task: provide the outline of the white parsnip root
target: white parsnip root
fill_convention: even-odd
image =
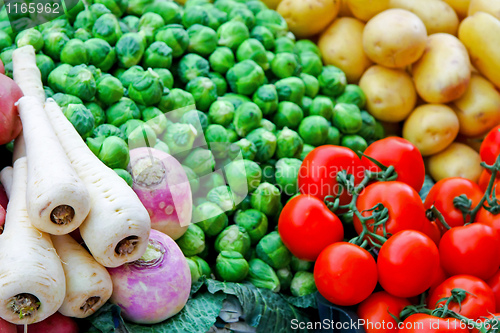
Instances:
[[[12,323],[19,324],[29,324],[41,321],[55,313],[64,301],[66,285],[63,268],[60,260],[55,251],[49,234],[41,232],[34,227],[29,220],[26,204],[27,157],[21,157],[14,163],[12,184],[6,188],[9,197],[5,225],[5,230],[0,237],[0,317]],[[2,182],[8,183],[7,173],[2,173]]]
[[[40,71],[36,65],[36,56],[34,47],[30,45],[27,45],[15,50],[12,55],[13,67],[13,76],[14,80],[18,85],[25,96],[30,96],[34,97],[42,103],[45,101],[45,95]]]
[[[140,258],[145,252],[148,245],[149,234],[151,227],[150,217],[142,203],[130,186],[111,169],[99,160],[87,146],[72,124],[68,121],[55,101],[49,98],[45,104],[45,110],[58,137],[60,142],[77,174],[85,184],[90,194],[91,200],[91,211],[80,227],[80,232],[83,239],[96,261],[106,267],[117,267]]]

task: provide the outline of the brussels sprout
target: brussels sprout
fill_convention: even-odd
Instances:
[[[358,135],[344,135],[341,140],[341,144],[342,146],[350,148],[352,150],[357,153],[361,152],[361,153],[365,151],[368,145],[365,139]]]
[[[344,72],[340,69],[332,65],[327,65],[329,66],[324,66],[321,73],[318,77],[320,88],[321,94],[331,97],[335,97],[341,95],[344,91],[347,84],[347,80]]]
[[[167,144],[160,140],[157,137],[156,142],[153,148],[157,150],[163,151],[164,152],[170,155],[171,155],[171,153],[170,149]]]
[[[193,126],[197,132],[197,136],[198,136],[202,135],[204,131],[208,128],[209,124],[208,120],[208,116],[204,113],[197,110],[192,110],[187,112],[181,117],[179,121],[184,124],[189,124]]]
[[[123,96],[118,102],[109,107],[106,111],[106,122],[113,125],[118,127],[125,123],[128,119],[139,119],[141,115],[140,111],[135,103],[130,99]]]
[[[203,259],[198,256],[192,256],[192,257],[185,258],[189,260],[193,263],[190,265],[190,269],[192,269],[196,271],[195,275],[210,277],[211,273],[212,273],[209,264]]]
[[[232,225],[225,228],[218,236],[215,241],[215,245],[214,247],[217,252],[228,251],[235,251],[240,253],[244,256],[250,248],[251,242],[250,237],[244,228],[237,225]]]
[[[289,38],[287,37],[280,37],[275,40],[275,45],[274,52],[275,54],[282,53],[294,53],[295,46],[295,42]],[[298,57],[297,60],[298,62]]]
[[[39,26],[38,27],[38,31],[39,30],[44,34],[48,32],[53,31],[61,32],[65,34],[69,37],[72,38],[73,32],[74,34],[74,29],[66,18],[62,17],[60,17],[45,23]],[[108,12],[110,11],[106,9]]]
[[[15,43],[18,48],[20,48],[27,45],[31,45],[35,48],[35,52],[38,52],[43,48],[44,42],[41,32],[33,28],[25,30],[24,30],[19,33],[16,37],[15,39]]]
[[[129,172],[126,170],[118,168],[114,168],[116,169],[113,169],[122,179],[126,181],[126,182],[131,188],[133,185],[133,179]]]
[[[191,281],[192,283],[196,282],[201,278],[202,274],[200,268],[197,264],[191,257],[187,257],[186,260],[187,263],[190,270],[191,277]]]
[[[93,138],[101,137],[105,137],[116,136],[125,139],[125,137],[122,131],[117,127],[113,125],[109,124],[101,124],[94,128],[94,129],[91,134],[92,139]]]
[[[281,188],[283,193],[289,196],[295,195],[298,191],[298,184],[297,184],[299,172],[300,166],[301,168],[302,161],[296,158],[282,158],[275,164],[276,171],[275,176],[276,182]]]
[[[139,119],[130,119],[120,126],[120,129],[126,138],[136,129],[145,123],[143,120]]]
[[[194,194],[199,191],[200,186],[200,182],[198,177],[194,171],[190,168],[186,166],[182,165],[182,166],[187,177],[190,185],[191,192]]]
[[[319,83],[316,77],[312,76],[312,75],[304,73],[300,74],[300,76],[304,82],[306,90],[305,91],[305,95],[311,98],[315,98],[319,91]]]
[[[256,16],[256,20],[255,24],[259,26],[263,26],[269,29],[273,34],[275,38],[282,37],[286,35],[288,31],[288,27],[287,23],[283,17],[277,12],[273,10],[267,9],[269,10],[264,10],[259,12]]]
[[[215,158],[226,158],[228,149],[229,145],[229,142],[226,129],[222,125],[213,124],[209,125],[205,133],[205,139],[209,146],[211,151]]]
[[[98,157],[100,151],[103,143],[106,138],[107,137],[101,136],[99,137],[93,138],[89,137],[86,139],[86,143],[89,149]]]
[[[165,23],[161,15],[153,12],[147,12],[142,15],[139,21],[138,30],[145,32],[146,36],[151,37],[147,39],[150,44],[154,38],[156,30],[164,26]]]
[[[308,261],[302,260],[294,256],[293,255],[291,261],[290,265],[291,269],[295,272],[304,271],[308,271],[312,269],[314,265],[314,263],[310,261]]]
[[[163,84],[164,88],[171,89],[173,88],[174,83],[174,79],[172,74],[169,69],[163,68],[153,68],[153,71],[157,74],[158,74]]]
[[[144,56],[142,63],[145,68],[151,67],[152,68],[170,68],[172,61],[172,49],[165,43],[160,41],[156,41],[149,46],[145,51]]]
[[[208,26],[214,30],[216,31],[221,25],[227,22],[228,18],[228,14],[218,9],[213,6],[208,6],[207,8],[206,6],[208,17]]]
[[[113,169],[118,168],[122,169],[126,169],[129,163],[130,159],[129,152],[129,148],[124,140],[116,136],[111,136],[104,139],[101,148],[99,152],[98,157],[101,161],[109,167]]]
[[[268,225],[268,220],[265,214],[255,209],[247,209],[249,210],[237,211],[235,218],[235,223],[246,230],[251,240],[251,244],[255,244],[259,242],[262,237],[267,233]]]
[[[300,78],[294,77],[290,77],[288,78],[282,79],[276,82],[275,85],[278,93],[279,101],[289,101],[300,105],[302,100],[305,95],[305,87],[304,83]]]
[[[276,274],[280,282],[281,287],[281,291],[288,289],[290,287],[292,279],[293,279],[293,275],[291,271],[288,267],[285,267],[280,269],[276,270]]]
[[[278,277],[272,267],[262,260],[257,258],[249,260],[249,274],[247,278],[252,284],[259,288],[264,288],[272,290],[274,292],[279,292],[281,287],[280,281]]]
[[[287,78],[293,76],[299,75],[301,70],[298,57],[294,53],[288,52],[281,53],[277,53],[271,63],[271,69],[274,74],[277,77],[281,79]]]
[[[183,83],[187,83],[192,80],[196,78],[201,76],[208,77],[209,72],[210,68],[209,63],[207,60],[196,54],[191,53],[185,55],[180,61],[178,65],[178,73],[179,77]]]
[[[201,177],[200,180],[200,190],[199,194],[205,196],[205,198],[209,191],[217,187],[227,185],[224,177],[222,172],[219,170],[217,171],[212,173],[206,176]],[[233,191],[234,196],[236,197],[236,195]],[[206,202],[206,197],[205,200]]]
[[[326,141],[328,137],[328,132],[330,126],[328,122],[324,117],[320,116],[313,115],[305,118],[301,123],[298,131],[300,135],[303,139],[305,143],[310,145],[317,146],[323,145]]]
[[[216,8],[228,14],[235,8],[238,7],[246,7],[245,5],[234,0],[216,0],[214,6]]]
[[[250,37],[255,39],[261,42],[265,49],[269,51],[274,49],[275,45],[275,41],[273,33],[267,28],[263,26],[257,26],[252,29],[252,30],[250,34]]]
[[[371,141],[381,140],[381,139],[385,138],[385,130],[382,124],[378,121],[376,121],[375,127],[375,131],[373,139]]]
[[[235,130],[231,128],[229,128],[225,130],[227,130],[228,138],[229,142],[232,143],[236,142],[239,138],[239,137]]]
[[[308,144],[304,144],[304,146],[301,154],[300,159],[304,160],[308,153],[315,149],[316,147],[313,146]]]
[[[240,253],[235,251],[222,251],[218,256],[216,260],[215,270],[218,277],[224,281],[233,282],[239,282],[245,279],[249,271],[249,267],[248,263]]]
[[[80,30],[78,29],[83,29],[88,32],[92,31],[92,29],[97,19],[97,16],[90,10],[84,10],[77,15],[75,21],[73,25],[75,29]]]
[[[254,15],[257,15],[260,11],[267,10],[268,8],[265,3],[264,3],[259,0],[249,0],[251,1],[246,1],[246,5],[250,11],[252,11]]]
[[[193,126],[186,124],[182,124],[177,123],[168,125],[166,132],[163,134],[162,139],[168,146],[170,150],[172,155],[176,155],[176,157],[185,157],[189,153],[193,146],[194,141],[196,137],[197,133]]]
[[[280,200],[281,198],[279,189],[275,186],[267,182],[262,182],[257,188],[251,197],[251,202],[252,208],[260,211],[268,216],[274,216],[277,212],[277,210],[281,204]]]
[[[313,99],[310,98],[306,96],[304,96],[301,102],[301,105],[304,115],[307,116],[309,115],[311,106],[312,106]]]
[[[50,87],[46,86],[43,86],[46,98],[52,98],[55,93],[54,92]]]
[[[164,133],[168,126],[168,122],[166,117],[161,110],[155,107],[148,107],[141,111],[142,118],[146,123],[146,124],[152,128],[157,135]]]
[[[204,250],[205,246],[205,235],[202,229],[198,225],[194,224],[190,224],[185,232],[179,239],[175,240],[185,256],[192,256],[196,255],[200,253]]]
[[[115,75],[121,82],[123,86],[128,88],[130,85],[134,83],[139,81],[143,76],[145,72],[143,68],[140,66],[135,65],[131,67],[123,72],[123,73],[119,75]]]
[[[97,38],[93,38],[84,42],[84,46],[86,47],[89,58],[89,63],[99,68],[103,71],[108,71],[114,64],[116,60],[116,55],[115,48],[111,47],[109,43],[101,39]]]
[[[55,69],[55,65],[52,59],[49,57],[43,54],[37,54],[36,57],[36,64],[39,69],[41,73],[42,82],[47,84],[48,77],[51,72]]]
[[[245,102],[236,109],[233,121],[234,126],[236,131],[240,137],[244,137],[253,130],[259,127],[262,119],[262,113],[259,107],[255,103],[249,102]]]
[[[340,131],[336,128],[332,126],[330,126],[328,130],[328,136],[326,141],[325,144],[332,145],[340,145],[341,135]]]
[[[239,62],[249,59],[254,61],[266,71],[269,67],[269,63],[267,57],[266,51],[263,45],[256,39],[251,38],[246,40],[238,47],[236,55]]]
[[[76,30],[74,36],[75,39],[78,39],[84,42],[92,38],[92,36],[90,32],[82,28],[80,28]]]
[[[207,201],[212,202],[218,205],[223,211],[228,213],[228,214],[232,213],[241,199],[234,194],[229,187],[224,185],[225,186],[219,186],[212,189],[207,193]]]
[[[352,104],[339,103],[335,106],[332,119],[332,124],[337,128],[344,134],[353,134],[359,131],[362,127],[363,121],[360,110],[356,105]]]
[[[105,123],[106,117],[104,110],[102,109],[100,105],[94,102],[89,102],[84,104],[87,109],[91,112],[94,118],[94,125],[95,127],[101,125]]]
[[[278,112],[274,116],[273,120],[279,130],[286,127],[293,129],[297,129],[302,120],[303,120],[304,116],[302,109],[296,104],[288,101],[283,101],[285,102],[280,102],[278,108]]]
[[[276,89],[274,85],[264,85],[259,87],[252,97],[253,101],[261,110],[264,115],[270,115],[274,113],[278,108],[278,94]]]
[[[237,21],[230,21],[223,24],[217,29],[218,43],[219,46],[226,46],[230,48],[235,52],[242,42],[246,40],[250,37],[249,29],[244,23]]]
[[[111,105],[119,101],[123,96],[125,91],[123,86],[121,82],[116,78],[110,75],[103,75],[97,82],[97,87],[96,98],[103,103],[107,105]]]
[[[227,91],[227,83],[224,77],[220,74],[216,72],[210,72],[208,76],[209,76],[210,80],[215,84],[217,91],[217,95],[219,96],[223,96]]]
[[[362,126],[360,130],[359,131],[354,134],[356,134],[362,137],[367,141],[369,141],[375,139],[376,137],[377,122],[373,116],[366,111],[362,110],[361,113],[362,122]]]
[[[80,65],[72,68],[68,71],[65,79],[63,88],[62,88],[65,93],[73,95],[78,97],[84,101],[89,101],[95,96],[96,90],[96,83],[94,78],[91,72],[87,69],[85,65]],[[49,76],[49,86],[50,84],[50,74]]]
[[[332,118],[334,110],[334,104],[331,99],[325,96],[323,96],[319,95],[312,100],[312,103],[309,109],[309,114],[312,115],[316,115],[321,116],[330,121]]]
[[[207,236],[212,237],[218,235],[222,230],[226,228],[228,224],[228,220],[227,216],[221,208],[217,204],[210,202],[204,202],[195,208],[193,215],[193,219],[197,226],[198,226],[204,231]]]
[[[189,10],[184,10],[183,16],[182,19],[182,25],[187,28],[188,28],[196,24],[207,26],[208,26],[209,22],[209,17],[208,10],[205,8],[201,6],[190,6]]]
[[[156,134],[150,126],[146,124],[142,124],[136,128],[131,132],[127,136],[127,142],[130,149],[141,147],[153,147],[156,143],[156,138],[157,140]]]
[[[138,33],[127,33],[121,36],[116,44],[116,53],[119,65],[125,68],[129,68],[136,65],[140,63],[145,51],[145,45],[143,37]]]
[[[197,148],[192,150],[183,162],[183,164],[191,168],[200,177],[208,174],[214,170],[215,162],[214,157],[211,151],[206,149],[201,148]]]
[[[61,93],[57,93],[52,96],[52,97],[63,110],[66,107],[70,104],[83,104],[83,101],[79,98],[75,96]]]
[[[267,235],[262,238],[257,245],[256,250],[257,256],[272,267],[276,269],[279,269],[287,267],[290,264],[292,256],[290,252],[283,243],[277,231],[273,231]]]
[[[59,61],[61,52],[65,45],[71,39],[67,35],[61,32],[57,31],[49,31],[43,34],[43,42],[44,40],[43,49],[43,53],[51,57],[54,61]],[[4,63],[8,63],[3,59]]]
[[[234,160],[239,157],[247,160],[252,160],[254,159],[257,152],[257,148],[254,143],[248,140],[243,138],[233,144],[229,146],[228,157]],[[241,157],[240,156],[241,153]]]
[[[230,48],[226,47],[217,47],[214,52],[210,55],[209,60],[210,65],[213,70],[218,73],[225,74],[228,70],[234,66],[235,62],[235,58],[233,52]]]
[[[310,52],[306,52],[299,54],[299,61],[302,71],[302,73],[311,75],[315,77],[317,77],[321,74],[323,69],[323,65],[321,59],[317,54]]]
[[[155,37],[155,41],[161,41],[167,44],[172,50],[172,56],[175,58],[182,56],[187,49],[189,45],[189,37],[187,32],[181,25],[177,24],[171,24],[157,30]]]
[[[157,74],[150,68],[143,73],[141,78],[130,85],[128,89],[128,97],[137,103],[148,106],[153,105],[159,103],[162,97],[163,93],[163,84],[158,74]]]
[[[182,20],[182,8],[176,3],[172,1],[156,1],[144,7],[144,13],[152,12],[161,15],[166,25],[173,24],[180,24]]]
[[[316,285],[315,284],[314,277],[313,273],[309,272],[299,271],[294,276],[291,282],[290,290],[293,296],[299,297],[308,295],[313,293],[317,291]]]
[[[69,71],[73,68],[71,65],[67,64],[61,64],[51,71],[48,77],[48,86],[56,92],[60,92],[65,90],[65,88]]]
[[[90,110],[86,108],[83,104],[70,104],[65,108],[64,108],[63,112],[66,117],[73,125],[77,131],[84,140],[89,136],[94,128],[95,122],[94,118]]]
[[[181,118],[183,114],[191,110],[195,109],[195,101],[191,93],[185,91],[181,89],[174,88],[167,94],[163,95],[158,106],[159,109],[166,113],[167,119],[173,122],[177,121]]]
[[[239,6],[234,8],[233,8],[230,12],[228,16],[228,20],[232,21],[236,21],[244,23],[250,31],[255,25],[255,17],[253,13],[245,6]]]
[[[139,16],[143,14],[145,10],[150,4],[154,3],[154,0],[128,0],[128,6],[126,10],[127,14]]]
[[[252,161],[248,160],[236,160],[231,162],[225,166],[225,170],[226,178],[232,190],[237,194],[243,195],[254,190],[259,186],[261,178],[262,172],[260,166],[256,163]]]
[[[265,75],[263,69],[255,61],[251,60],[245,60],[239,63],[238,63],[228,71],[226,77],[230,87],[232,91],[239,94],[248,95],[252,95],[256,91],[258,87],[264,84],[265,79]]]
[[[254,159],[258,162],[264,162],[270,159],[274,154],[276,150],[277,142],[276,136],[271,132],[263,128],[257,128],[248,134],[246,138],[255,144],[257,148],[257,153]]]
[[[122,16],[125,12],[127,8],[128,4],[128,0],[94,0],[94,3],[98,3],[102,4],[111,11],[114,15],[118,17]]]
[[[363,109],[366,104],[366,96],[359,86],[352,84],[348,84],[345,88],[344,92],[341,95],[337,97],[337,103],[341,103],[354,104],[358,106],[358,108]]]
[[[268,131],[273,133],[276,132],[277,128],[275,124],[267,119],[262,119],[260,125],[260,127],[265,129]]]
[[[196,53],[202,56],[207,56],[214,52],[217,47],[218,40],[217,35],[215,31],[209,27],[198,24],[195,24],[188,28],[187,31],[189,38],[189,45],[187,50],[192,53]]]
[[[300,158],[303,150],[304,144],[303,140],[298,133],[286,127],[281,131],[279,132],[277,138],[277,142],[276,157],[280,159],[283,158]]]
[[[118,20],[116,16],[109,13],[110,14],[105,14],[99,17],[95,22],[92,29],[92,34],[94,38],[103,39],[111,45],[115,45],[122,35],[122,34]]]
[[[4,49],[13,45],[13,41],[10,35],[6,32],[0,28],[0,52]],[[6,22],[9,26],[10,27],[10,22]],[[3,21],[1,20],[0,20],[1,23]]]
[[[190,92],[194,98],[197,108],[202,111],[207,111],[212,103],[217,100],[217,88],[213,82],[209,78],[203,77],[197,77],[188,82],[186,90]]]

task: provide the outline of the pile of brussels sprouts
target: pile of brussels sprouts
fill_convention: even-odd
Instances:
[[[276,225],[283,204],[298,192],[297,175],[302,159],[317,146],[328,144],[348,146],[355,151],[363,151],[369,143],[384,136],[383,126],[363,109],[367,99],[359,87],[347,83],[345,73],[333,66],[324,66],[318,46],[308,40],[296,40],[282,17],[258,0],[188,0],[184,7],[167,0],[88,0],[85,6],[82,2],[62,17],[14,36],[6,23],[5,11],[0,14],[0,59],[6,64],[7,72],[12,75],[12,50],[29,44],[34,46],[47,97],[54,98],[90,148],[102,161],[130,183],[132,179],[126,170],[129,160],[129,149],[147,145],[171,154],[181,161],[190,181],[194,199],[193,222],[178,243],[190,263],[194,282],[201,276],[214,274],[221,280],[238,282],[246,280],[258,286],[276,291],[289,289],[296,297],[315,291],[312,264],[293,257],[280,240]],[[220,171],[223,167],[229,187]]]

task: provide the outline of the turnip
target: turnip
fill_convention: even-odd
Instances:
[[[15,104],[23,95],[22,91],[14,81],[8,77],[0,73],[0,145],[6,144],[16,138],[22,130],[22,125],[18,113],[17,107]]]
[[[132,176],[133,180],[133,189],[149,213],[151,220],[151,227],[168,235],[175,240],[182,236],[185,232],[191,220],[192,208],[192,196],[188,178],[181,164],[172,156],[162,151],[152,148],[141,147],[130,150],[130,161],[128,166],[128,170]]]
[[[120,267],[108,269],[113,282],[113,292],[110,301],[121,307],[123,317],[131,322],[143,324],[154,324],[170,318],[179,312],[185,305],[189,297],[191,285],[191,275],[188,264],[181,250],[172,238],[156,230],[151,230],[148,248],[145,254],[138,260]]]
[[[0,333],[15,333],[17,332],[16,327],[16,325],[4,320],[0,318]],[[23,327],[25,326],[20,326]]]
[[[1,206],[5,209],[7,207],[8,199],[4,188],[2,184],[0,184],[0,206]]]
[[[28,333],[78,333],[79,329],[77,324],[74,319],[65,316],[57,312],[56,313],[42,321],[38,323],[34,324],[28,326]],[[24,333],[24,325],[17,325],[17,333]],[[13,333],[16,333],[15,327]],[[0,333],[4,332],[0,330]],[[7,333],[11,333],[9,330]]]

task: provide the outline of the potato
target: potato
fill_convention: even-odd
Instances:
[[[455,142],[462,143],[468,146],[479,153],[480,151],[480,147],[487,133],[477,137],[468,137],[463,135],[459,133],[459,134],[455,140]]]
[[[430,157],[427,163],[428,170],[431,176],[436,182],[445,178],[454,177],[460,177],[468,179],[474,182],[478,181],[483,169],[480,165],[481,161],[480,154],[470,147],[462,143],[454,142],[443,151]]]
[[[456,35],[459,24],[458,16],[451,6],[444,2],[439,0],[390,0],[390,8],[398,8],[407,10],[417,15],[423,22],[425,24],[428,35],[441,32]]]
[[[348,0],[341,0],[341,3],[338,15],[340,17],[353,17],[353,15],[348,5]]]
[[[471,0],[470,3],[468,10],[468,15],[470,16],[476,13],[477,12],[485,12],[490,14],[494,16],[498,19],[500,19],[500,0]]]
[[[321,51],[324,63],[328,65],[333,65],[341,69],[345,72],[347,79],[349,83],[356,83],[367,68],[371,66],[372,62],[366,55],[363,49],[362,42],[363,31],[365,24],[358,19],[346,17],[342,17],[335,20],[321,35],[318,42],[318,46]]]
[[[314,35],[322,31],[336,18],[340,8],[340,4],[341,0],[284,0],[278,5],[277,10],[283,17],[287,21],[290,32],[291,30],[298,38],[306,38]]]
[[[377,64],[392,68],[402,68],[413,63],[418,60],[425,50],[427,38],[426,27],[420,18],[416,15],[406,10],[400,9],[389,9],[377,15],[366,24],[363,34],[363,47],[368,57]]]
[[[468,88],[464,95],[459,99],[453,102],[452,107],[455,111],[458,117],[460,125],[460,133],[469,137],[473,137],[481,135],[487,132],[496,125],[500,123],[500,94],[491,83],[480,75],[473,74]]]
[[[403,126],[403,137],[414,144],[419,150],[423,156],[433,155],[447,148],[454,140],[458,133],[459,127],[459,121],[454,111],[448,106],[440,104],[428,104],[417,107],[406,120]]]
[[[465,92],[469,84],[471,75],[470,60],[466,49],[459,39],[452,35],[443,33],[438,33],[428,37],[427,42],[427,46],[423,55],[412,67],[412,72],[417,92],[422,99],[429,103],[447,103],[461,97]]]
[[[354,16],[359,19],[366,22],[379,13],[380,13],[389,8],[389,0],[347,0],[348,7]]]
[[[442,0],[451,6],[455,11],[460,19],[461,19],[465,18],[468,14],[468,12],[469,4],[471,0]]]
[[[388,122],[398,122],[404,120],[410,113],[414,109],[417,97],[413,82],[410,76],[404,70],[387,68],[378,65],[374,65],[365,72],[359,81],[359,85],[365,94],[367,99],[366,108],[376,119]]]
[[[500,21],[490,14],[482,12],[478,12],[473,15],[468,17],[460,24],[458,34],[459,38],[468,50],[472,64],[476,69],[488,79],[498,88],[500,88]]]

